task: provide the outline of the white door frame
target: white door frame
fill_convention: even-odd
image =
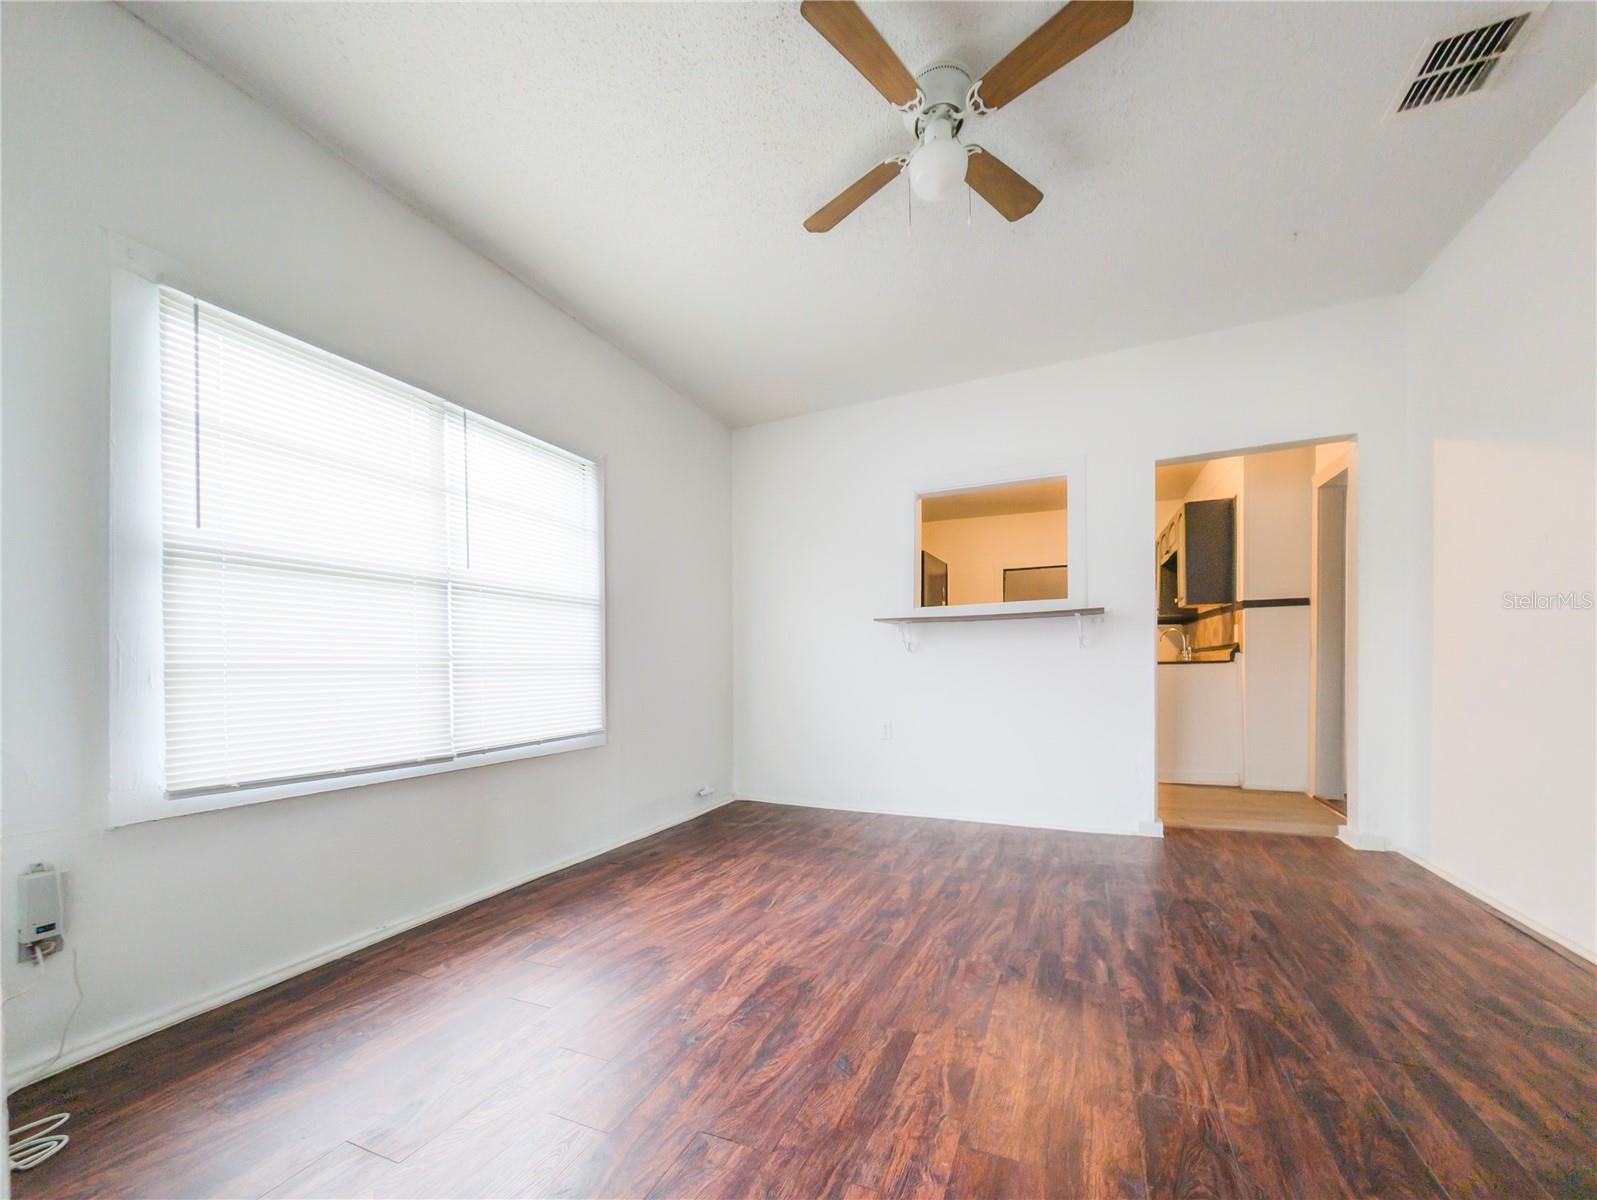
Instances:
[[[1309,794],[1318,795],[1318,719],[1320,671],[1319,620],[1321,605],[1319,577],[1321,493],[1333,481],[1345,476],[1346,499],[1343,518],[1347,565],[1343,581],[1346,626],[1343,641],[1343,781],[1348,808],[1347,827],[1355,828],[1354,746],[1356,709],[1353,703],[1356,636],[1356,457],[1351,444],[1347,450],[1334,456],[1312,476],[1311,486],[1310,655],[1307,777]]]

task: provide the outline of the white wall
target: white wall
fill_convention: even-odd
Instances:
[[[5,901],[27,861],[50,860],[70,870],[69,944],[78,951],[85,999],[70,1033],[67,1058],[226,995],[391,925],[692,814],[701,784],[727,786],[730,767],[729,434],[607,345],[116,8],[99,5],[4,5],[3,658]],[[107,230],[155,248],[180,263],[174,279],[217,302],[581,453],[604,458],[607,472],[610,744],[600,749],[107,831],[105,827],[107,696]],[[6,1051],[16,1077],[53,1052],[72,993],[66,960],[49,961],[36,989],[6,1007]],[[31,969],[5,963],[6,994],[32,986]]]
[[[1364,567],[1358,584],[1365,607],[1392,614],[1370,627],[1359,648],[1367,669],[1359,674],[1360,753],[1354,784],[1359,832],[1371,838],[1403,838],[1409,814],[1409,642],[1408,451],[1402,403],[1401,303],[1379,300],[754,427],[734,434],[737,785],[741,794],[777,801],[1129,832],[1153,820],[1155,808],[1154,461],[1350,434],[1360,437]],[[1080,454],[1087,479],[1072,483],[1071,506],[1086,505],[1089,603],[1107,607],[1107,619],[1080,649],[1072,620],[1037,620],[923,627],[918,652],[906,655],[895,628],[871,621],[903,607],[906,518],[916,488],[930,479],[990,476]]]
[[[4,1022],[0,1020],[0,1086],[7,1077],[8,1062],[5,1043]],[[3,859],[5,839],[3,829],[4,797],[4,771],[0,768],[0,859]],[[3,420],[0,420],[0,524],[3,524],[4,501],[3,496]],[[0,553],[0,630],[4,624],[4,583],[5,579],[4,556]],[[0,1105],[0,1135],[4,1135],[9,1145],[9,1113],[7,1105]],[[0,1180],[0,1200],[9,1200],[11,1193],[8,1169]],[[3,677],[4,647],[0,636],[0,677]],[[3,376],[4,347],[0,338],[0,376]],[[3,179],[3,143],[0,143],[0,179]],[[4,928],[4,902],[0,900],[0,928]],[[4,29],[0,21],[0,55],[3,55]],[[0,736],[0,755],[3,755],[3,736]],[[3,260],[3,245],[0,245],[0,260]],[[3,314],[3,301],[0,301],[0,314]]]
[[[1305,447],[1245,456],[1242,460],[1240,551],[1240,598],[1249,600],[1308,597],[1310,589],[1312,480],[1318,447]]]
[[[1420,578],[1418,669],[1433,700],[1428,723],[1421,709],[1422,774],[1429,777],[1428,800],[1415,832],[1415,851],[1458,882],[1592,956],[1597,942],[1597,778],[1594,774],[1594,611],[1505,608],[1503,592],[1597,591],[1594,444],[1597,440],[1594,290],[1597,117],[1589,90],[1418,281],[1407,297],[1410,397],[1413,408]]]
[[[1304,791],[1308,782],[1308,725],[1310,709],[1310,608],[1302,606],[1245,609],[1242,634],[1243,786],[1251,789]],[[1315,447],[1246,456],[1242,461],[1240,533],[1240,598],[1253,600],[1309,597],[1312,493]]]
[[[1234,657],[1231,661],[1193,664],[1163,663],[1157,669],[1157,753],[1158,779],[1163,782],[1217,786],[1241,785],[1241,696],[1242,660]],[[1176,640],[1168,636],[1163,643],[1173,648]]]

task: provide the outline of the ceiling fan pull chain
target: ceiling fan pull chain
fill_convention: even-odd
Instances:
[[[973,223],[972,216],[973,203],[972,196],[973,190],[968,179],[968,165],[967,168],[967,179],[966,183],[967,197],[967,227],[972,227]],[[967,159],[983,152],[982,147],[976,144],[966,144]],[[976,89],[973,86],[972,92],[973,96]]]

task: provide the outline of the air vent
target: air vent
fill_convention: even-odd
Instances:
[[[1528,19],[1527,12],[1472,30],[1437,41],[1425,56],[1397,108],[1397,112],[1405,112],[1478,91],[1483,88]]]

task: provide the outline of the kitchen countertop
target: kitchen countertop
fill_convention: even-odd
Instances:
[[[1157,660],[1158,665],[1197,665],[1213,663],[1225,663],[1233,661],[1240,652],[1240,644],[1230,643],[1224,645],[1194,648],[1192,658],[1161,658]]]

